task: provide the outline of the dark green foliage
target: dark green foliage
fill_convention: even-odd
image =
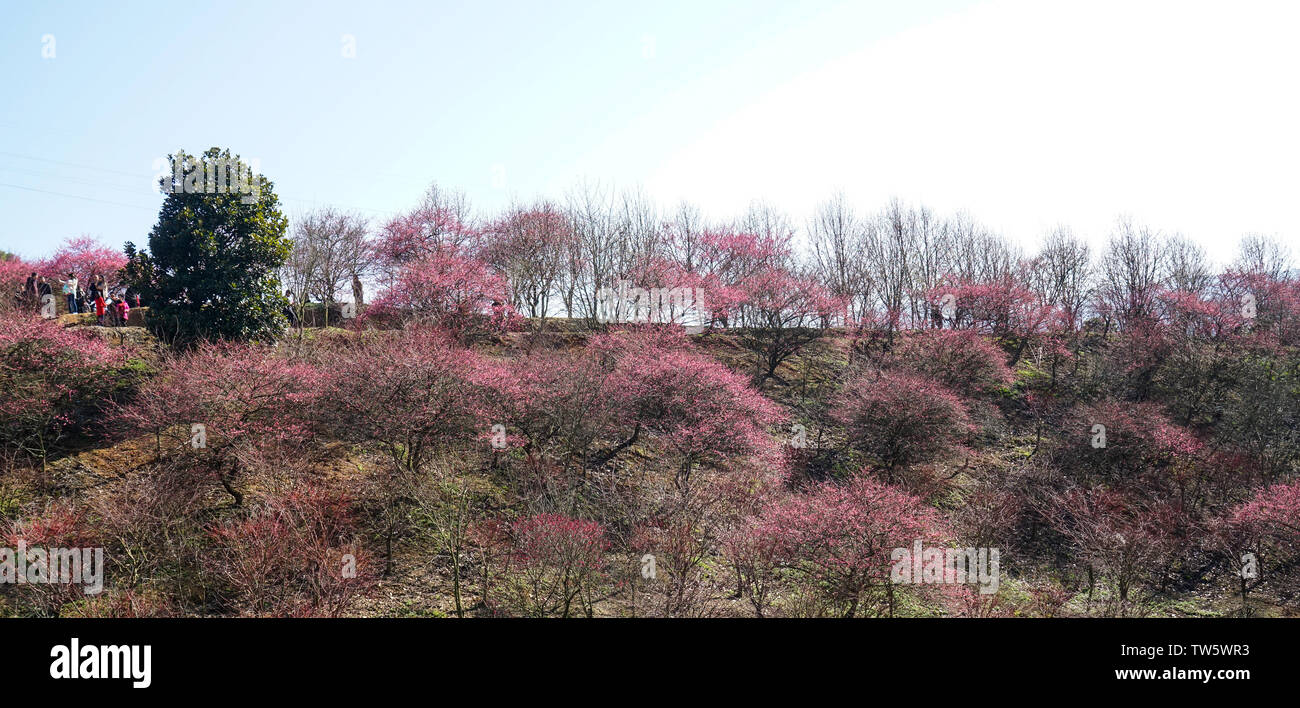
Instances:
[[[149,251],[140,253],[130,242],[125,249],[129,261],[123,272],[124,280],[142,295],[143,303],[151,308],[147,324],[162,339],[176,343],[215,339],[268,340],[285,327],[283,311],[287,304],[280,291],[277,269],[286,261],[292,244],[286,235],[287,224],[270,181],[257,174],[252,181],[261,190],[253,194],[232,190],[224,193],[178,188],[167,195],[149,239]],[[228,151],[210,148],[202,159],[240,161]],[[195,159],[183,152],[173,157],[183,161]],[[169,191],[169,177],[162,178],[164,191]]]

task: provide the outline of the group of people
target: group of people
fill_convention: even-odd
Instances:
[[[127,322],[131,307],[140,307],[140,295],[125,288],[111,289],[104,275],[99,275],[92,278],[88,288],[83,289],[80,281],[74,272],[68,272],[65,278],[48,278],[33,271],[26,279],[21,298],[29,308],[39,311],[43,303],[47,302],[46,296],[53,296],[56,286],[64,297],[68,313],[75,314],[94,312],[99,326],[119,326]]]

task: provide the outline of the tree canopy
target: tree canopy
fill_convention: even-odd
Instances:
[[[147,324],[164,339],[181,343],[208,339],[261,340],[270,338],[284,326],[285,300],[281,294],[277,271],[287,259],[292,245],[286,234],[287,224],[271,182],[259,173],[251,175],[251,169],[237,154],[213,147],[197,158],[181,151],[168,158],[183,170],[159,179],[166,197],[151,233],[147,252],[127,243],[126,284],[138,290],[151,309]]]

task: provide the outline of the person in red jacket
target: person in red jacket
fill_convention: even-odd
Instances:
[[[125,296],[124,296],[116,303],[118,318],[121,325],[126,326],[130,309],[130,307]]]

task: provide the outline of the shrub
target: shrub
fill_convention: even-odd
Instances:
[[[827,482],[804,494],[796,494],[765,509],[755,518],[746,542],[730,544],[734,561],[747,567],[752,575],[744,580],[753,594],[760,591],[757,586],[769,584],[774,561],[793,570],[805,591],[821,599],[820,609],[851,618],[862,611],[892,615],[897,610],[896,586],[891,582],[892,554],[895,548],[910,548],[916,540],[939,542],[948,536],[938,512],[901,490],[860,475],[845,486]],[[752,594],[750,602],[761,602]]]
[[[94,410],[107,404],[109,394],[118,386],[113,371],[123,363],[121,354],[94,338],[61,327],[54,322],[23,316],[5,319],[0,325],[0,444],[40,461],[42,467],[59,442]]]
[[[1005,355],[995,346],[974,330],[943,330],[931,329],[906,334],[895,344],[890,360],[893,366],[927,377],[952,390],[966,396],[987,393],[1010,384],[1014,377],[1005,363]]]
[[[576,609],[591,618],[598,588],[604,577],[605,531],[599,523],[571,518],[556,514],[541,514],[519,520],[510,527],[514,542],[513,571],[506,594],[511,607],[519,614],[538,617],[557,615],[568,618]]]
[[[874,376],[860,376],[850,381],[833,402],[832,416],[846,426],[848,445],[877,461],[884,470],[888,481],[892,482],[896,470],[915,463],[928,462],[953,451],[973,430],[965,408],[957,396],[936,383],[907,373],[886,371]]]
[[[355,522],[348,497],[317,486],[308,485],[268,498],[244,517],[214,524],[210,532],[215,548],[205,559],[205,571],[227,588],[226,600],[241,614],[260,616],[337,616],[343,613],[352,599],[367,588],[372,575],[369,559],[354,540]]]

